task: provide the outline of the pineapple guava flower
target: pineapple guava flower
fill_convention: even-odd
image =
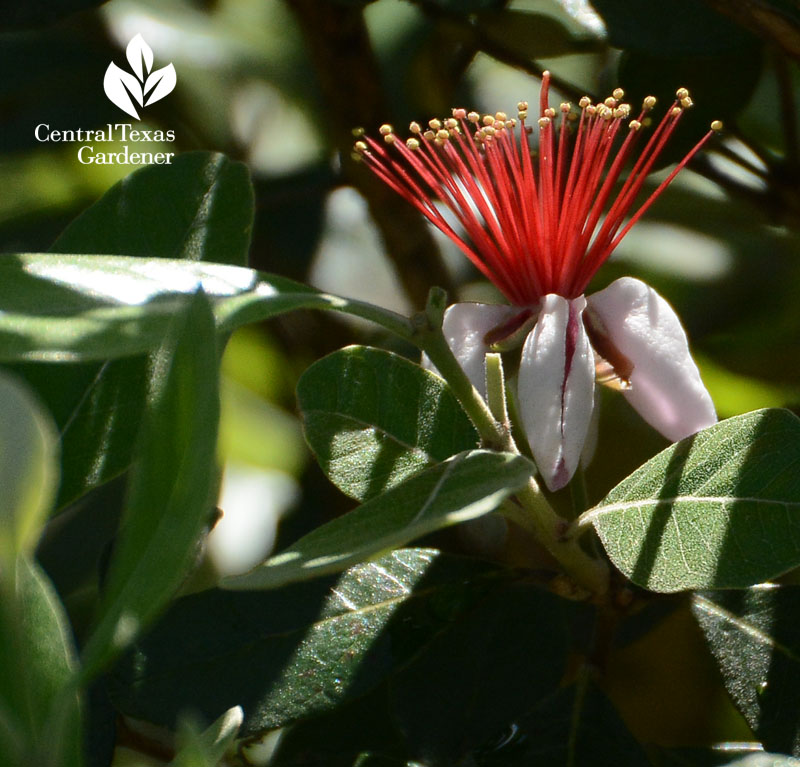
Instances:
[[[354,148],[371,170],[451,239],[508,300],[511,305],[455,304],[446,310],[443,329],[452,350],[476,388],[485,396],[485,354],[524,336],[517,385],[520,414],[540,473],[551,491],[565,486],[578,466],[594,408],[595,380],[614,384],[648,423],[674,442],[716,422],[715,409],[689,351],[685,331],[671,306],[645,283],[626,276],[587,298],[583,295],[592,278],[634,224],[721,124],[715,121],[711,129],[640,206],[633,206],[655,162],[692,100],[683,88],[638,153],[637,140],[656,99],[648,96],[635,120],[620,88],[599,105],[582,97],[579,116],[564,102],[557,111],[548,105],[549,73],[544,72],[540,94],[538,154],[531,154],[528,103],[520,102],[516,121],[501,112],[489,116],[454,108],[451,118],[431,120],[426,128],[412,122],[408,141],[398,140],[391,126],[380,126],[381,139],[362,136]],[[628,162],[634,161],[618,190],[618,183]],[[450,210],[447,218],[438,205]]]

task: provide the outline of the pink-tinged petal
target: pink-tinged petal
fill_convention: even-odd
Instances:
[[[646,284],[634,278],[623,277],[589,298],[587,312],[592,326],[605,335],[610,343],[634,365],[629,378],[630,387],[622,392],[645,420],[670,440],[677,441],[717,422],[714,405],[700,377],[699,371],[690,354],[686,334],[677,315],[667,301]]]
[[[485,367],[485,356],[488,350],[485,338],[488,333],[504,323],[520,312],[519,308],[506,305],[497,305],[474,303],[458,303],[451,306],[445,311],[442,329],[448,344],[473,385],[485,398],[486,394]],[[422,365],[427,369],[436,371],[427,356],[423,354]]]
[[[578,466],[591,419],[594,395],[594,355],[582,322],[582,314],[587,302],[584,297],[568,300],[553,293],[544,297],[538,321],[523,345],[518,384],[519,409],[536,464],[548,488],[556,491],[567,484]]]

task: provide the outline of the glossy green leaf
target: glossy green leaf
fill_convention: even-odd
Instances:
[[[313,364],[302,376],[297,387],[298,401],[303,417],[306,438],[328,478],[345,493],[360,501],[381,493],[431,465],[478,444],[477,433],[449,388],[441,378],[394,354],[376,349],[353,346],[336,352]]]
[[[569,624],[586,606],[564,600],[534,586],[519,584],[498,591],[487,597],[472,611],[439,635],[407,669],[393,680],[393,715],[405,738],[411,757],[425,764],[465,764],[484,763],[477,754],[495,751],[499,743],[513,736],[517,720],[533,703],[553,694],[563,677],[569,650]]]
[[[171,333],[154,361],[163,372],[150,396],[137,447],[138,461],[131,477],[125,515],[100,606],[98,623],[84,651],[85,664],[95,670],[131,641],[165,604],[183,580],[196,557],[200,534],[211,516],[216,485],[215,451],[219,414],[218,379],[218,352],[211,313],[205,296],[200,292],[186,302],[185,310],[177,317]]]
[[[213,589],[179,599],[115,669],[110,680],[112,696],[122,712],[156,723],[172,725],[183,709],[191,709],[210,720],[231,706],[242,705],[245,715],[242,735],[250,735],[333,709],[366,693],[403,665],[440,630],[462,614],[495,585],[515,574],[475,560],[445,555],[430,549],[399,550],[370,563],[356,566],[338,577],[291,585],[278,591],[239,593]]]
[[[647,52],[653,55],[674,56],[715,53],[734,50],[745,45],[752,45],[754,38],[749,32],[731,21],[724,15],[713,10],[704,2],[696,0],[672,0],[668,3],[652,2],[632,3],[628,0],[594,0],[592,5],[603,18],[606,24],[611,44],[620,48]]]
[[[59,253],[93,253],[192,260],[246,266],[253,216],[253,191],[246,165],[228,160],[224,155],[208,152],[193,152],[176,156],[171,165],[152,165],[141,168],[115,185],[68,226],[50,250]]]
[[[738,592],[700,592],[693,596],[692,608],[720,670],[729,694],[766,750],[800,755],[800,621],[800,587],[764,585]]]
[[[179,725],[177,737],[180,749],[175,758],[170,763],[170,767],[216,767],[229,749],[237,735],[243,720],[243,712],[240,706],[234,706],[223,714],[205,730],[200,731],[190,719],[182,721]]]
[[[767,580],[800,565],[800,474],[796,470],[800,457],[800,419],[786,410],[759,410],[724,421],[662,451],[613,489],[583,520],[592,522],[614,564],[635,583],[654,591],[667,592],[700,588],[742,588]]]
[[[3,571],[13,569],[16,557],[21,554],[30,554],[37,542],[43,525],[48,516],[58,480],[58,446],[57,435],[51,418],[22,381],[0,370],[0,486],[2,493],[0,500],[0,578]]]
[[[120,181],[71,223],[50,249],[56,253],[95,253],[205,261],[246,266],[253,213],[253,192],[246,166],[210,152],[194,152],[177,156],[171,165],[146,166]],[[62,445],[62,481],[59,492],[59,505],[64,505],[128,468],[147,393],[154,372],[146,356],[96,365],[60,367],[57,373],[50,364],[23,365],[20,372],[35,386],[39,395],[58,410]]]
[[[418,474],[344,515],[316,529],[282,552],[246,574],[223,579],[224,588],[239,589],[275,588],[280,585],[338,571],[388,550],[399,547],[433,531],[493,512],[507,498],[525,485],[532,473],[532,464],[523,456],[479,450],[462,453]]]
[[[0,361],[60,361],[101,360],[143,353],[158,347],[173,316],[182,310],[184,297],[201,287],[211,300],[218,329],[224,331],[304,307],[342,312],[369,319],[396,333],[409,337],[411,330],[408,320],[395,313],[356,301],[325,294],[288,279],[240,267],[163,259],[108,256],[33,254],[0,254],[0,304],[5,308],[0,318]]]
[[[81,752],[80,705],[77,691],[69,686],[76,665],[71,632],[63,607],[48,579],[34,562],[21,555],[10,570],[4,566],[0,574],[0,739],[0,762],[6,767],[80,767],[82,760]]]

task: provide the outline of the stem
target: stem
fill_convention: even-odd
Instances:
[[[487,403],[495,419],[508,430],[510,425],[507,407],[505,380],[501,353],[488,353],[486,357],[486,371]]]
[[[587,489],[584,470],[580,461],[575,472],[569,483],[573,513],[573,518],[579,517],[589,506]]]

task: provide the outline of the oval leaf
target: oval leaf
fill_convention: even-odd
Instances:
[[[58,480],[58,437],[51,419],[31,393],[20,381],[0,371],[0,486],[2,493],[0,500],[0,578],[4,571],[13,569],[15,558],[20,554],[30,554],[37,542],[43,525],[48,516]]]
[[[744,592],[702,592],[693,596],[692,609],[720,670],[728,693],[766,749],[800,756],[800,722],[797,715],[800,703],[800,586],[770,586],[754,587]]]
[[[651,459],[609,493],[606,498],[584,516],[584,522],[592,522],[610,558],[619,569],[634,582],[653,591],[666,592],[702,588],[744,588],[774,577],[800,565],[800,472],[800,420],[787,410],[757,410],[722,422],[672,446]]]
[[[219,411],[217,346],[208,301],[199,292],[177,320],[154,364],[164,372],[155,378],[137,447],[138,461],[131,476],[124,518],[102,597],[97,626],[84,649],[85,664],[92,673],[125,647],[165,604],[184,579],[195,558],[201,532],[211,519],[216,486],[215,453]]]
[[[80,767],[83,763],[80,701],[76,689],[69,690],[76,663],[71,630],[64,608],[47,577],[34,561],[21,555],[8,570],[0,567],[0,712],[0,763],[4,765],[57,765],[61,767]]]
[[[339,577],[292,585],[275,592],[236,593],[212,589],[179,599],[130,653],[121,660],[109,680],[112,697],[123,713],[171,727],[184,709],[192,709],[210,720],[232,705],[242,705],[245,714],[242,735],[250,735],[334,709],[367,693],[404,665],[441,630],[475,605],[490,589],[518,576],[515,571],[503,571],[486,562],[442,554],[432,549],[406,549],[350,569]],[[187,630],[193,641],[186,643]]]
[[[269,588],[338,571],[382,552],[405,544],[433,531],[493,512],[507,498],[526,484],[533,471],[532,463],[522,456],[479,450],[462,453],[420,473],[344,515],[316,529],[279,554],[248,573],[223,580],[222,587],[234,589],[254,589]]]
[[[381,493],[431,465],[477,445],[478,435],[446,383],[439,377],[392,353],[372,348],[353,346],[333,353],[309,367],[298,382],[297,395],[307,441],[329,479],[347,495],[362,501]]]

